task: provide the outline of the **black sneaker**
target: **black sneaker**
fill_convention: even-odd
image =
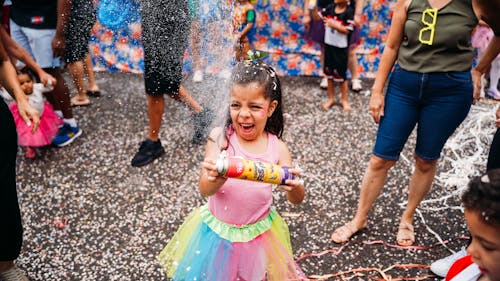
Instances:
[[[214,119],[215,115],[213,111],[205,107],[204,108],[201,112],[200,112],[193,115],[194,128],[194,132],[191,143],[198,145],[202,144],[205,140],[207,136],[210,125]]]
[[[158,158],[165,152],[160,140],[155,142],[147,138],[142,142],[138,151],[133,158],[131,162],[131,166],[138,167],[143,166],[150,163],[157,158]]]

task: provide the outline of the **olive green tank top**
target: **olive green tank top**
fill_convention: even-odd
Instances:
[[[422,17],[424,10],[432,8],[427,0],[412,0],[407,11],[407,19],[405,23],[403,40],[399,49],[397,61],[400,66],[405,70],[423,73],[435,72],[466,71],[470,69],[472,65],[474,55],[474,51],[471,42],[471,35],[472,31],[478,22],[477,18],[472,9],[472,0],[453,0],[445,6],[438,10],[434,18],[431,13],[427,12],[424,20],[427,24],[423,24]],[[435,22],[434,34],[432,39],[432,23]]]

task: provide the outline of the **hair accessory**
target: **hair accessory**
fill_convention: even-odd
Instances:
[[[260,62],[264,58],[268,56],[268,53],[266,52],[257,51],[249,50],[245,59],[245,61],[247,64],[256,63]]]

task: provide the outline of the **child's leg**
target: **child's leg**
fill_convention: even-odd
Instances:
[[[351,107],[348,101],[348,85],[347,80],[344,80],[341,84],[341,104],[343,108],[344,111],[350,111],[351,109]]]
[[[500,77],[500,58],[496,57],[498,58],[494,59],[491,65],[490,74],[490,83],[488,92],[492,97],[496,98],[500,98],[500,94],[498,90],[498,84]]]
[[[333,79],[329,78],[328,79],[327,91],[328,93],[328,101],[322,104],[323,109],[327,110],[333,106],[334,104],[334,93],[335,95],[334,88],[334,83]]]

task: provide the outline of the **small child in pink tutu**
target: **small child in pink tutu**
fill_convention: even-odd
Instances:
[[[491,28],[485,23],[481,21],[477,27],[473,35],[472,40],[472,44],[478,51],[478,57],[481,58],[494,35],[494,34]],[[489,88],[486,93],[487,96],[496,100],[500,100],[500,94],[498,90],[498,84],[500,77],[500,54],[492,61],[489,75],[490,77],[490,81]],[[485,95],[483,86],[481,89],[481,96],[484,97]],[[483,85],[486,83],[482,83]]]
[[[228,113],[224,128],[219,127],[212,130],[206,146],[205,157],[200,174],[199,189],[202,194],[208,197],[208,203],[191,213],[157,258],[171,280],[232,280],[261,281],[308,280],[293,258],[289,232],[287,225],[272,205],[274,190],[272,184],[225,177],[219,175],[215,164],[219,154],[224,151],[230,156],[240,156],[246,159],[255,160],[281,165],[291,166],[292,159],[288,147],[281,139],[284,127],[281,90],[278,76],[271,67],[257,62],[239,62],[232,74],[232,83]],[[303,200],[305,191],[302,180],[297,179],[287,179],[284,185],[280,185],[276,188],[285,192],[289,203],[298,204]],[[289,172],[299,177],[301,171],[290,168]]]
[[[17,77],[24,92],[27,96],[31,105],[39,112],[40,120],[39,128],[33,134],[32,131],[31,124],[27,125],[19,114],[17,105],[3,87],[1,90],[2,92],[2,96],[8,104],[15,121],[18,137],[18,144],[21,146],[26,148],[26,158],[35,158],[36,154],[35,148],[45,146],[51,144],[52,139],[57,133],[59,127],[62,123],[61,118],[57,115],[52,107],[45,99],[43,95],[44,92],[49,92],[53,90],[53,86],[49,85],[45,86],[40,83],[36,83],[33,74],[26,68],[17,71]]]

